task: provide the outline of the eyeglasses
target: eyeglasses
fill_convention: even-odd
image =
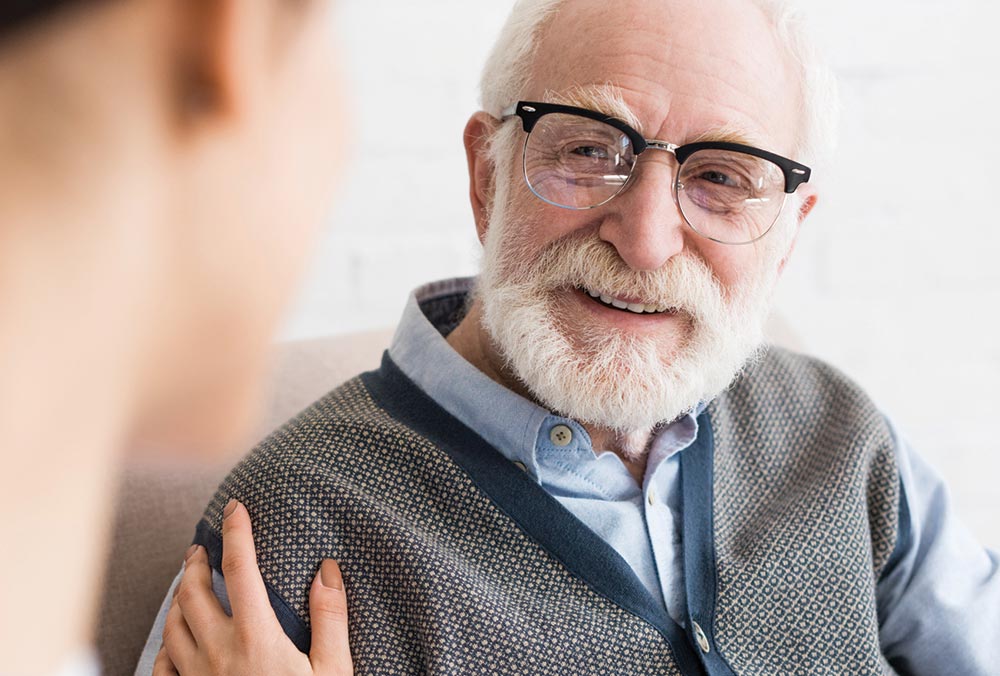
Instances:
[[[572,210],[599,208],[621,193],[630,185],[639,155],[649,149],[662,150],[673,154],[678,165],[673,186],[673,196],[686,222],[698,233],[714,241],[727,244],[749,244],[766,235],[778,218],[788,196],[809,179],[811,170],[806,166],[764,150],[730,142],[698,142],[679,146],[660,140],[645,139],[639,132],[617,119],[592,110],[562,105],[532,102],[521,102],[504,111],[502,119],[521,118],[526,136],[523,153],[523,174],[528,187],[538,198],[551,205]]]

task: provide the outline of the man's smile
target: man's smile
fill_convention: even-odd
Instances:
[[[640,300],[622,298],[600,291],[584,287],[578,287],[578,290],[585,294],[598,303],[606,307],[635,314],[674,314],[676,310],[666,305],[644,302]]]

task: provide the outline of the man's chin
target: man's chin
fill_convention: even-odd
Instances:
[[[748,365],[753,363],[763,351],[763,344],[747,341],[741,349],[731,344],[719,351],[680,347],[665,360],[659,347],[646,346],[645,350],[631,356],[623,356],[621,344],[616,351],[591,353],[576,350],[572,355],[550,356],[544,369],[538,368],[542,359],[528,360],[532,367],[519,374],[517,364],[526,362],[522,355],[511,360],[515,373],[535,400],[546,408],[586,425],[590,425],[613,432],[624,446],[636,446],[628,440],[647,439],[651,429],[674,421],[713,399],[730,385]]]
[[[628,436],[674,420],[725,389],[753,353],[753,322],[738,320],[733,313],[703,322],[684,312],[673,313],[668,317],[631,319],[618,308],[596,307],[592,299],[535,288],[500,286],[482,291],[483,325],[513,376],[522,383],[530,397],[550,411],[558,412],[582,423]],[[652,331],[646,331],[649,320],[661,322]],[[638,330],[627,322],[641,322]],[[749,313],[739,313],[743,319],[749,320]]]
[[[631,437],[645,433],[663,422],[670,422],[698,405],[698,396],[685,397],[675,378],[666,376],[661,379],[646,373],[641,380],[600,384],[590,375],[550,373],[546,378],[520,378],[535,400],[547,409],[586,425],[610,431],[620,438]]]

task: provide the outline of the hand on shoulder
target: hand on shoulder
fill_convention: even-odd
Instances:
[[[348,611],[343,577],[335,560],[324,560],[312,584],[309,597],[312,643],[309,655],[301,653],[284,632],[273,611],[258,567],[249,514],[243,505],[233,499],[226,507],[222,527],[224,545],[222,567],[232,609],[232,618],[226,614],[212,590],[212,573],[206,550],[194,545],[188,552],[183,575],[176,589],[163,632],[163,644],[155,663],[153,676],[237,676],[286,674],[329,676],[349,676],[354,673],[348,638]]]

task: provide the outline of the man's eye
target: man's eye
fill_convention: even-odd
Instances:
[[[571,154],[592,159],[608,159],[608,153],[606,149],[600,146],[592,145],[580,145],[571,148]]]
[[[738,185],[738,181],[734,180],[727,174],[720,171],[712,170],[705,170],[699,176],[699,178],[721,186],[734,186]]]

